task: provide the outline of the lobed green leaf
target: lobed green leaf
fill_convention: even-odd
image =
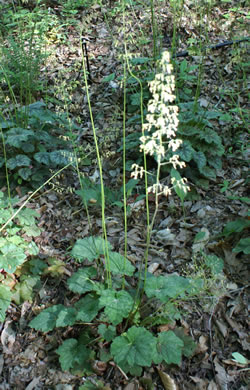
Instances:
[[[86,259],[89,261],[92,261],[96,259],[101,255],[105,254],[105,241],[103,238],[99,237],[88,237],[86,238],[77,240],[77,241],[73,248],[71,253],[73,257],[77,258],[80,262]],[[108,249],[111,250],[112,248],[110,243],[108,241],[107,246],[108,244]]]
[[[27,130],[23,128],[15,127],[14,127],[6,133],[6,144],[8,144],[14,147],[19,148],[21,147],[22,143],[27,141],[29,138],[30,137],[34,135],[34,132],[31,130]]]
[[[8,273],[14,273],[19,265],[20,265],[25,261],[26,257],[26,255],[23,249],[11,243],[5,245],[1,247],[0,252],[0,268],[2,268]]]
[[[26,225],[28,226],[35,225],[36,221],[36,217],[37,218],[40,216],[38,212],[32,209],[28,208],[24,208],[18,213],[17,217],[19,221],[20,225]]]
[[[76,339],[68,339],[63,342],[63,343],[56,351],[56,352],[59,356],[59,360],[61,365],[62,370],[67,371],[68,371],[73,368],[74,368],[75,365],[84,366],[85,362],[89,359],[91,351],[85,347],[85,345],[80,345]]]
[[[68,308],[61,304],[58,305],[55,305],[45,309],[32,320],[29,324],[30,327],[40,331],[47,332],[52,330],[57,327],[72,325],[75,323],[77,311],[73,308]]]
[[[145,366],[150,367],[152,363],[154,354],[156,353],[156,344],[157,340],[149,331],[142,327],[133,326],[125,333],[120,336],[115,338],[111,345],[111,352],[114,358],[115,362],[125,370],[125,372],[130,371],[134,368],[143,367]]]
[[[182,354],[187,357],[188,357],[192,356],[197,346],[195,342],[193,341],[192,337],[188,336],[183,328],[176,328],[174,331],[175,335],[180,339],[183,341],[184,345],[182,350]]]
[[[175,298],[179,296],[184,297],[186,291],[190,288],[190,284],[189,280],[183,277],[176,275],[169,275],[167,276],[152,276],[147,278],[146,283],[145,289],[146,295],[150,298],[154,297],[158,299],[163,302],[167,302],[171,298]]]
[[[42,164],[50,166],[49,165],[51,164],[50,157],[50,153],[46,152],[39,152],[34,154],[34,159],[38,162]]]
[[[209,256],[205,256],[205,262],[206,264],[211,270],[214,275],[221,273],[223,270],[224,264],[223,260],[214,255],[207,255]]]
[[[21,154],[19,154],[15,157],[11,158],[7,161],[7,167],[12,170],[16,168],[16,167],[23,166],[27,166],[31,165],[31,159],[25,155]]]
[[[99,298],[91,294],[87,294],[84,298],[80,299],[74,306],[77,312],[76,319],[77,321],[90,322],[97,316],[98,312],[100,309]]]
[[[98,326],[98,333],[108,342],[113,340],[116,335],[116,328],[114,326],[110,325],[111,326],[107,326],[104,324],[102,324]]]
[[[22,168],[18,170],[18,173],[20,177],[24,180],[28,180],[30,177],[32,173],[32,172],[31,168]]]
[[[67,284],[70,290],[79,294],[83,294],[89,291],[91,291],[95,290],[96,283],[92,280],[91,279],[95,277],[96,277],[97,273],[96,269],[93,267],[89,267],[85,268],[81,268],[76,272],[67,280]]]
[[[246,237],[248,238],[242,238],[238,243],[234,249],[233,247],[233,252],[237,253],[242,252],[245,254],[250,254],[250,237]]]
[[[132,276],[135,270],[135,268],[125,257],[120,254],[116,252],[111,251],[109,254],[110,268],[110,272],[114,273],[112,274],[125,275]]]
[[[233,221],[227,223],[223,230],[223,235],[227,236],[226,237],[234,233],[239,233],[243,231],[244,229],[249,227],[250,225],[250,220],[244,219],[237,219]]]
[[[175,364],[180,365],[181,361],[182,351],[183,346],[184,348],[184,342],[178,337],[177,337],[173,331],[166,331],[168,332],[164,332],[160,333],[157,339],[157,351],[159,356],[156,358],[158,364],[161,360],[163,360],[168,364]]]
[[[104,311],[113,325],[117,325],[124,319],[122,318],[127,318],[129,314],[133,308],[134,302],[132,298],[129,293],[123,290],[118,292],[114,290],[108,289],[110,290],[105,290],[101,293],[100,300],[100,306],[105,307]]]

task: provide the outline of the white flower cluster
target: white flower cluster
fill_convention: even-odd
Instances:
[[[170,62],[170,53],[166,51],[162,53],[162,57],[158,64],[161,73],[157,73],[154,80],[149,83],[149,88],[153,98],[149,101],[148,108],[148,113],[146,117],[147,121],[143,126],[143,134],[147,131],[151,135],[144,135],[140,138],[141,144],[140,149],[147,154],[156,156],[158,164],[172,164],[175,169],[178,167],[184,167],[185,163],[180,161],[177,154],[172,156],[168,162],[161,163],[166,155],[166,149],[170,149],[173,153],[180,147],[182,140],[175,138],[178,126],[178,107],[175,105],[170,105],[176,98],[174,94],[175,86],[175,77],[172,75],[173,67]],[[133,177],[142,177],[143,169],[137,166],[135,170],[132,174]]]
[[[149,88],[153,98],[149,102],[148,109],[149,113],[146,118],[147,122],[142,130],[151,132],[151,136],[141,136],[141,150],[144,150],[146,154],[156,155],[159,163],[162,161],[166,153],[166,146],[176,152],[182,141],[175,139],[176,133],[178,126],[178,107],[174,105],[168,105],[175,100],[174,89],[175,91],[175,80],[172,74],[173,70],[173,67],[170,63],[170,52],[164,51],[161,59],[159,62],[159,67],[161,72],[156,74],[155,79],[149,83]],[[173,160],[177,166],[178,157],[177,155],[174,160]]]

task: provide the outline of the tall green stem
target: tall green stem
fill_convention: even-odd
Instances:
[[[92,108],[90,100],[88,83],[86,67],[84,54],[82,52],[82,57],[83,71],[85,87],[89,110],[91,123],[93,134],[95,146],[98,165],[100,177],[101,191],[101,205],[102,223],[103,235],[105,244],[104,245],[105,260],[105,264],[107,275],[107,281],[109,288],[112,286],[110,267],[109,252],[108,247],[107,234],[105,218],[105,197],[103,177],[102,168],[102,164],[99,149],[96,131],[93,116]]]
[[[127,66],[126,61],[124,61],[123,80],[124,80],[123,85],[123,195],[124,217],[124,263],[123,284],[123,290],[125,287],[125,271],[127,252],[127,208],[126,187],[126,90],[127,70]],[[123,28],[125,32],[125,3],[123,0]]]

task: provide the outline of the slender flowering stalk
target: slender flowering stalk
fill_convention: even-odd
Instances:
[[[147,191],[155,194],[155,210],[150,225],[148,226],[146,247],[145,256],[145,271],[144,286],[146,281],[148,255],[148,251],[152,231],[155,219],[158,209],[158,201],[161,194],[168,196],[171,191],[170,187],[160,184],[160,174],[161,166],[167,164],[171,164],[175,169],[184,167],[185,163],[179,160],[179,155],[173,153],[180,147],[182,140],[176,138],[176,134],[178,126],[178,107],[172,104],[175,99],[174,91],[175,89],[175,80],[172,74],[173,70],[173,66],[170,62],[170,55],[166,50],[162,55],[162,57],[158,64],[159,73],[157,73],[154,80],[149,83],[149,87],[152,97],[148,105],[148,113],[146,117],[146,123],[143,124],[140,149],[144,153],[155,157],[157,162],[156,183],[152,186],[147,188]],[[144,168],[134,164],[131,176],[135,178],[140,177],[145,173]],[[168,162],[163,162],[168,151],[171,151],[171,156]],[[185,179],[182,179],[184,184]]]

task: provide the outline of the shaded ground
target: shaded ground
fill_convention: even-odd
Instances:
[[[101,361],[95,361],[95,374],[89,377],[94,382],[101,379],[105,389],[175,389],[175,384],[181,389],[229,389],[246,390],[250,384],[248,368],[232,360],[232,352],[238,352],[247,357],[249,351],[247,291],[248,283],[247,255],[231,252],[241,236],[218,237],[227,222],[247,215],[248,205],[238,200],[229,200],[228,195],[247,197],[247,172],[249,155],[246,149],[247,135],[242,131],[243,125],[236,112],[233,127],[231,123],[215,122],[215,126],[222,136],[227,149],[222,169],[207,191],[198,189],[196,199],[184,202],[185,218],[178,198],[174,195],[161,200],[150,251],[149,265],[155,274],[172,273],[194,275],[201,271],[202,259],[194,247],[194,237],[202,228],[205,233],[205,241],[200,243],[201,247],[224,259],[224,275],[221,281],[211,282],[209,297],[204,295],[200,299],[183,303],[183,318],[172,326],[183,326],[187,334],[191,335],[198,345],[192,358],[183,358],[181,367],[171,366],[162,366],[145,369],[144,376],[149,382],[127,377],[112,362],[103,366]],[[55,279],[48,278],[32,304],[24,303],[21,307],[11,306],[5,322],[2,326],[2,353],[0,357],[0,389],[59,389],[64,390],[77,389],[87,379],[61,372],[55,350],[62,340],[77,333],[78,329],[70,328],[42,334],[31,329],[27,325],[39,305],[65,302],[65,278],[72,273],[76,266],[69,256],[69,250],[78,238],[102,234],[100,210],[94,205],[90,208],[91,228],[79,197],[69,190],[79,189],[77,175],[70,170],[32,202],[41,214],[40,225],[45,230],[37,240],[40,250],[40,257],[46,259],[53,256],[65,264],[62,276]],[[102,78],[113,73],[120,74],[119,50],[116,45],[122,20],[108,17],[105,8],[96,5],[78,13],[75,18],[89,26],[85,38],[89,39],[88,47],[92,77],[94,81],[90,86],[91,101],[100,144],[104,159],[104,178],[111,188],[119,188],[121,184],[121,153],[116,152],[121,138],[122,120],[121,113],[122,95],[118,83],[101,83]],[[92,163],[80,167],[81,172],[91,177],[97,171],[89,113],[82,87],[79,35],[74,26],[67,26],[67,43],[52,43],[53,53],[47,68],[50,94],[63,101],[66,96],[70,96],[69,111],[74,118],[78,118],[83,131],[80,140],[83,156],[87,154]],[[242,108],[246,107],[246,92],[236,80],[234,61],[236,48],[226,47],[206,55],[200,103],[205,106],[210,104],[226,111],[232,107],[231,92],[239,88],[239,93],[234,95],[240,102]],[[128,221],[128,257],[135,265],[139,265],[145,250],[146,221],[144,204],[132,198],[130,204],[134,206]],[[222,18],[227,8],[214,7],[208,30],[210,44],[232,39],[236,33],[244,33],[232,11],[230,20]],[[118,208],[108,207],[106,211],[108,238],[118,252],[123,253],[124,241],[123,216]],[[178,34],[180,52],[186,48],[185,43],[189,37],[202,39],[191,5],[186,6]],[[165,8],[159,11],[159,25],[164,32],[163,44],[168,48],[173,26],[172,13]],[[143,24],[145,33],[152,37],[147,17],[138,9],[135,15],[131,15],[134,32]],[[157,233],[166,226],[170,228],[172,236],[162,241]],[[175,380],[169,388],[164,381],[164,372]],[[224,179],[230,183],[225,193],[220,191]],[[218,90],[224,85],[229,92],[221,97]],[[198,59],[194,56],[187,59],[191,64],[198,63]],[[67,80],[64,86],[59,83],[63,78]],[[146,53],[150,48],[150,44],[144,48]],[[153,201],[150,207],[153,214],[154,208]],[[237,142],[243,146],[240,151]]]

